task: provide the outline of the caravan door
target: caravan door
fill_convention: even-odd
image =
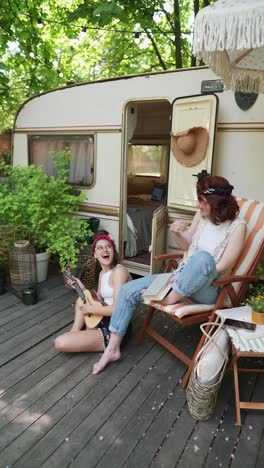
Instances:
[[[213,157],[215,137],[218,103],[217,95],[211,94],[206,95],[200,95],[177,98],[173,103],[171,133],[175,135],[179,142],[178,133],[197,127],[201,127],[207,132],[209,137],[207,146],[198,163],[196,164],[187,162],[189,156],[187,153],[184,161],[179,158],[177,152],[174,154],[171,146],[170,155],[168,189],[168,206],[180,210],[189,210],[194,212],[196,207],[196,186],[197,178],[192,176],[206,169],[208,173],[212,172]],[[200,144],[197,136],[194,140],[194,151],[196,145]]]
[[[153,218],[151,253],[151,273],[158,273],[163,267],[162,263],[157,261],[154,257],[166,251],[173,253],[178,251],[173,235],[170,231],[170,226],[176,218],[184,219],[190,225],[196,209],[196,186],[197,178],[193,176],[206,169],[208,173],[212,173],[213,156],[215,137],[218,103],[217,95],[211,94],[208,95],[200,95],[177,98],[173,103],[172,108],[172,117],[171,134],[175,134],[178,139],[178,132],[183,132],[196,127],[202,127],[202,133],[208,133],[208,142],[204,149],[204,153],[200,155],[198,162],[192,161],[191,166],[188,160],[188,153],[186,156],[186,161],[179,158],[177,152],[174,155],[172,146],[171,145],[169,163],[168,192],[167,207],[162,207],[155,212]],[[194,145],[200,144],[198,141],[194,141]],[[192,132],[194,135],[199,133]]]
[[[152,235],[150,251],[151,251],[151,259],[150,270],[151,274],[159,273],[159,272],[163,271],[164,267],[164,262],[157,261],[154,257],[163,253],[164,253],[166,245],[166,238],[167,216],[167,210],[166,206],[161,206],[153,213],[152,226]]]
[[[124,175],[122,201],[123,226],[121,236],[123,244],[120,250],[122,254],[122,263],[133,273],[140,275],[148,275],[151,270],[151,260],[150,249],[152,236],[153,218],[154,213],[161,207],[166,207],[167,195],[171,117],[171,103],[165,99],[145,100],[128,101],[124,110],[124,131],[123,147],[124,151],[123,170]]]

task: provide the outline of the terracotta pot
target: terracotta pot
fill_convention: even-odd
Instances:
[[[252,310],[252,314],[251,319],[252,317],[252,322],[259,325],[264,325],[264,312],[258,312],[254,310]]]

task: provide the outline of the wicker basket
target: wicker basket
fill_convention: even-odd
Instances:
[[[201,356],[211,342],[214,342],[215,346],[218,347],[214,341],[214,337],[219,329],[223,326],[223,320],[219,323],[215,322],[203,324],[200,327],[206,337],[205,344],[196,357],[196,362],[192,371],[186,391],[187,403],[191,416],[198,420],[208,420],[213,414],[216,404],[218,392],[222,382],[228,361],[228,356],[220,348],[219,350],[223,355],[224,363],[218,377],[218,381],[211,385],[205,385],[200,383],[197,378],[197,365]],[[205,331],[207,324],[212,326],[209,334]]]
[[[17,294],[17,295],[22,296],[22,291],[26,288],[35,288],[37,280],[36,261],[36,253],[34,247],[30,244],[28,240],[16,240],[13,247],[10,251],[10,274],[12,287],[13,287]]]
[[[83,248],[78,256],[77,265],[75,268],[72,268],[72,275],[80,279],[84,285],[86,289],[94,289],[96,285],[97,281],[96,267],[97,263],[93,255],[91,255],[91,246],[87,246]],[[67,279],[65,275],[62,277],[64,278],[65,286],[70,289],[72,288],[67,285]]]
[[[96,284],[96,261],[94,257],[92,256],[88,256],[80,255],[80,259],[79,259],[81,266],[81,268],[80,279],[86,288],[87,289],[94,289],[94,288]]]
[[[199,383],[197,379],[196,372],[196,366],[192,371],[186,392],[187,396],[187,402],[190,413],[193,418],[199,420],[206,420],[210,418],[213,414],[216,405],[218,392],[225,372],[226,365],[224,365],[217,383],[211,386],[206,386]]]

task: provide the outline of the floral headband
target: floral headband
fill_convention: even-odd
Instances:
[[[99,235],[95,237],[95,239],[92,244],[92,252],[94,253],[96,245],[99,240],[103,239],[107,240],[114,248],[114,242],[112,238],[109,235],[105,234],[101,234],[103,235]]]
[[[235,188],[231,185],[228,186],[224,188],[218,187],[212,188],[214,187],[208,187],[207,189],[201,190],[198,191],[199,194],[209,195],[213,194],[220,195],[229,195],[233,192],[231,191]]]
[[[206,189],[202,190],[198,190],[199,195],[200,194],[207,195],[215,194],[216,195],[230,195],[232,192],[234,188],[232,185],[230,185],[228,186],[223,188],[221,187],[209,187]],[[210,175],[206,170],[202,170],[201,172],[197,174],[194,174],[192,175],[198,178],[198,182],[202,181],[205,177],[210,176]]]

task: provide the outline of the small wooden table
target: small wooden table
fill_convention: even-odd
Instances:
[[[241,409],[249,409],[264,410],[264,402],[258,402],[242,401],[240,400],[239,385],[239,372],[264,372],[264,369],[248,368],[238,368],[238,359],[245,357],[249,358],[252,357],[257,358],[264,357],[264,352],[242,351],[238,349],[232,344],[232,356],[230,364],[228,369],[233,369],[234,381],[235,394],[236,414],[237,424],[241,427]]]

